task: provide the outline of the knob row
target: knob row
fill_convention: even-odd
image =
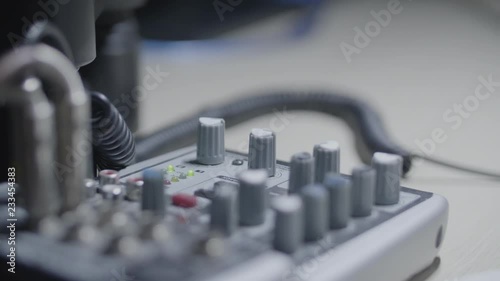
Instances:
[[[223,119],[219,118],[215,118],[201,117],[198,122],[197,155],[197,161],[202,164],[209,165],[217,165],[223,163],[225,159],[225,142],[224,138],[225,130],[225,123]],[[272,130],[256,128],[251,130],[249,138],[248,169],[264,169],[270,177],[275,175],[276,165],[276,138],[275,134]]]

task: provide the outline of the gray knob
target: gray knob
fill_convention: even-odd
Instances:
[[[241,225],[252,226],[262,224],[265,220],[267,188],[266,183],[268,175],[265,170],[247,170],[239,174],[239,221]]]
[[[303,205],[300,197],[296,195],[291,195],[289,196],[283,196],[275,198],[273,202],[273,208],[275,211],[275,222],[273,246],[276,250],[288,253],[292,253],[300,247],[304,238],[304,227],[303,229],[304,222]]]
[[[375,153],[372,159],[372,166],[376,172],[375,202],[377,205],[391,205],[399,202],[400,190],[400,180],[402,169],[402,165],[403,161],[401,156],[393,154],[381,153]]]
[[[351,185],[350,181],[337,174],[331,173],[326,175],[324,182],[324,185],[328,193],[329,203],[329,225],[331,229],[338,229],[346,227],[348,223],[351,213]]]
[[[224,119],[217,118],[213,118],[203,117],[199,119],[198,129],[197,152],[197,159],[199,163],[209,165],[215,165],[220,164],[224,162],[225,154],[225,143],[224,139],[225,123]]]
[[[340,166],[340,147],[338,143],[334,141],[329,141],[324,143],[315,145],[313,154],[315,161],[315,183],[322,183],[327,173],[333,172],[338,174]]]
[[[301,152],[293,155],[290,164],[289,189],[289,193],[299,193],[301,189],[308,185],[313,183],[314,171],[314,159],[309,153],[305,152]]]
[[[238,189],[236,186],[229,184],[219,184],[216,189],[214,196],[211,203],[210,210],[210,226],[212,230],[218,231],[225,235],[230,235],[236,230],[238,222]]]
[[[274,132],[268,129],[252,129],[249,138],[249,140],[248,169],[265,169],[268,173],[269,176],[274,176],[276,167],[276,140]]]
[[[352,210],[351,215],[354,217],[363,217],[371,215],[374,199],[374,195],[376,176],[375,171],[371,167],[363,166],[362,167],[354,168],[352,172],[352,181],[351,204]]]
[[[310,185],[305,187],[301,190],[301,194],[304,206],[304,213],[305,217],[304,230],[305,235],[304,237],[306,241],[314,241],[322,238],[329,228],[328,206],[329,204],[327,190],[321,185]]]
[[[166,204],[164,186],[164,181],[162,172],[157,170],[146,170],[143,174],[142,202],[142,210],[150,212],[154,215],[162,218],[165,214]]]

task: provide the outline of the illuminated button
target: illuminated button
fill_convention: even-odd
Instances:
[[[175,176],[174,175],[171,179],[171,182],[179,182],[179,178]]]
[[[185,173],[181,173],[179,176],[180,179],[186,179],[187,177]]]
[[[173,165],[168,165],[166,171],[168,172],[166,173],[171,173],[175,171],[175,169]]]
[[[197,204],[197,198],[194,196],[188,194],[184,194],[180,193],[182,194],[176,194],[172,196],[172,204],[179,207],[187,208],[191,208],[196,206]]]
[[[195,175],[195,172],[193,170],[189,170],[187,173],[187,176],[190,177]]]

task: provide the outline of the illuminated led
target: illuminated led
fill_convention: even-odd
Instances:
[[[175,170],[174,166],[172,165],[168,165],[166,170],[168,174],[169,173],[176,171]]]
[[[174,175],[171,179],[171,182],[179,182],[179,178],[175,176]]]
[[[189,170],[187,173],[187,175],[188,177],[196,175],[194,174],[196,173],[192,170]]]

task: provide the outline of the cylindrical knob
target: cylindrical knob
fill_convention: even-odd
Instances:
[[[266,188],[267,172],[264,170],[247,170],[239,174],[239,216],[239,221],[241,225],[252,226],[259,225],[263,223],[265,219],[266,205],[266,195],[267,197]]]
[[[391,205],[399,202],[400,190],[400,180],[403,160],[399,155],[383,153],[375,153],[372,159],[372,166],[376,172],[375,202],[377,205]]]
[[[122,186],[118,184],[109,184],[102,186],[101,191],[103,198],[109,200],[116,201],[114,202],[122,201],[124,197],[124,192]]]
[[[305,221],[304,228],[304,237],[306,241],[314,241],[322,238],[329,228],[328,206],[329,204],[327,191],[322,185],[310,185],[305,187],[301,190],[301,194],[304,206]]]
[[[146,170],[143,174],[142,202],[142,210],[150,212],[159,217],[163,217],[165,214],[166,205],[165,202],[166,197],[164,189],[164,182],[163,175],[161,171],[153,170]]]
[[[144,182],[142,178],[138,177],[134,177],[132,178],[128,178],[126,182],[126,195],[129,200],[134,201],[138,201],[141,199],[142,189],[144,185]]]
[[[313,154],[315,161],[315,183],[322,183],[327,173],[339,173],[340,165],[340,147],[338,143],[334,141],[329,141],[321,144],[315,145]]]
[[[275,222],[273,246],[276,250],[288,253],[292,253],[300,247],[304,238],[304,227],[303,229],[304,222],[303,205],[300,197],[296,195],[291,195],[289,196],[283,196],[275,198],[273,202],[273,208],[275,211]]]
[[[298,193],[304,187],[308,185],[313,183],[314,171],[314,160],[310,153],[305,152],[301,152],[293,155],[290,164],[289,189],[289,193]]]
[[[212,230],[218,231],[225,235],[230,235],[236,230],[238,221],[238,190],[236,186],[229,184],[220,184],[215,191],[210,208],[210,226]]]
[[[96,193],[99,188],[100,187],[98,182],[92,179],[86,179],[84,184],[85,192],[87,198],[91,198],[95,196]]]
[[[351,214],[354,217],[362,217],[371,215],[374,199],[374,193],[376,177],[375,171],[371,168],[366,166],[361,166],[363,167],[354,168],[352,174],[352,184],[351,201],[351,205],[352,209]]]
[[[118,171],[112,170],[106,169],[108,170],[101,170],[99,173],[99,183],[101,187],[107,184],[118,184],[119,182],[119,175]]]
[[[203,117],[199,119],[198,129],[197,152],[197,159],[199,163],[209,165],[215,165],[220,164],[224,162],[225,154],[225,143],[224,139],[225,123],[224,119],[217,118],[213,118]]]
[[[348,223],[351,213],[351,185],[350,181],[346,179],[341,176],[334,173],[330,173],[325,176],[324,185],[328,193],[329,201],[329,224],[331,229],[337,229],[346,227]]]
[[[249,140],[248,169],[265,169],[269,176],[274,176],[276,167],[276,140],[274,132],[268,129],[252,129],[249,138]]]

